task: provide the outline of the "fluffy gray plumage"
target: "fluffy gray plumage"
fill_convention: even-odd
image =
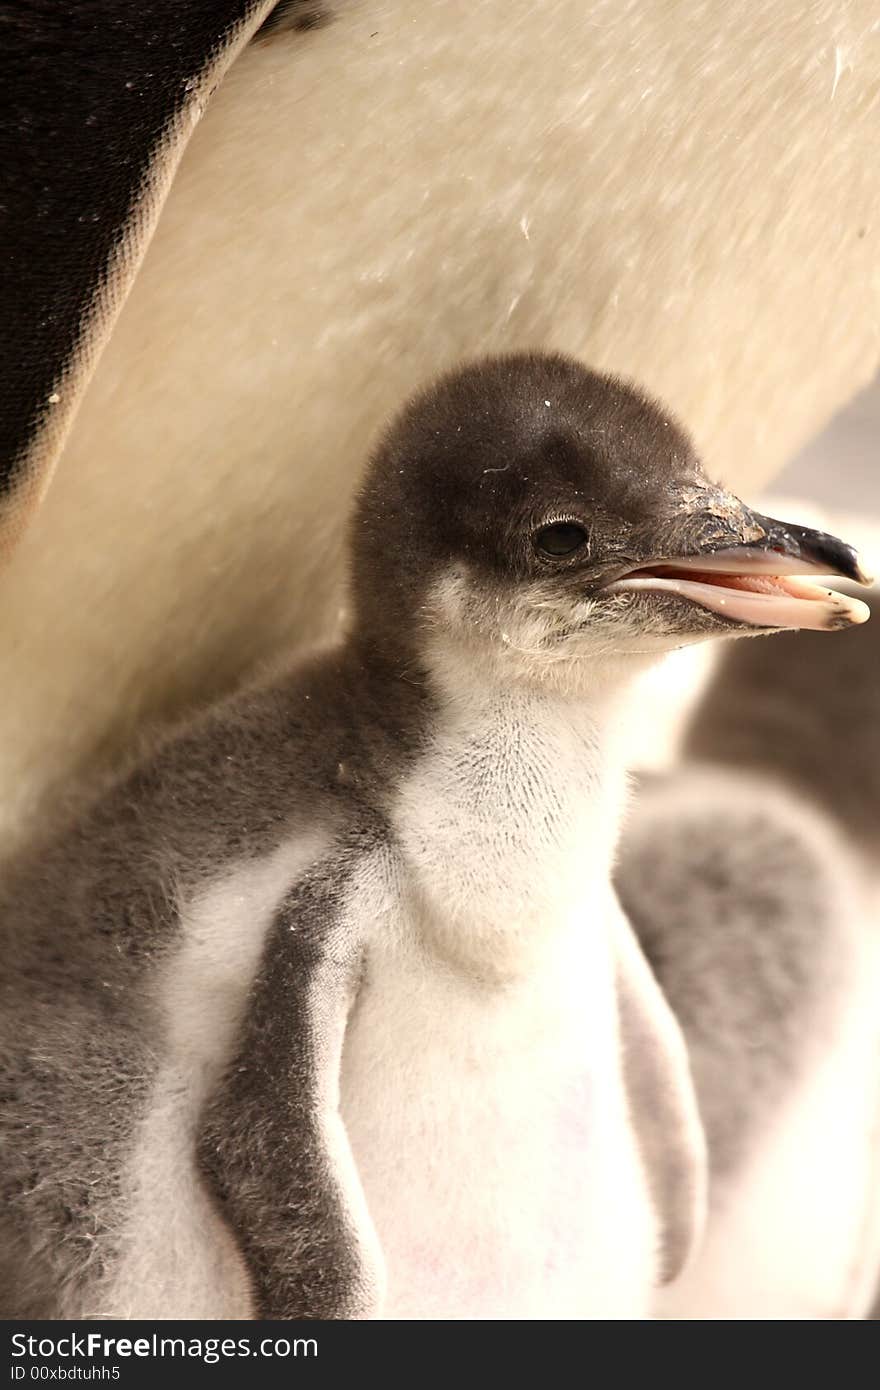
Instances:
[[[192,1087],[199,1106],[179,1139],[184,1189],[220,1217],[246,1267],[251,1303],[263,1316],[355,1317],[376,1309],[374,1277],[339,1177],[340,1145],[327,1139],[347,1013],[358,1001],[365,955],[362,934],[339,910],[358,865],[379,847],[393,852],[389,810],[393,787],[425,754],[435,733],[442,685],[425,653],[439,632],[473,670],[524,683],[583,681],[593,624],[606,622],[604,642],[649,630],[662,639],[734,629],[732,620],[670,593],[614,592],[616,579],[657,556],[713,554],[758,537],[775,552],[831,554],[850,573],[855,559],[838,541],[758,517],[708,483],[689,440],[662,408],[633,389],[560,357],[524,355],[476,365],[449,376],[404,410],[377,450],[352,526],[354,628],[342,644],[235,697],[164,740],[97,797],[57,823],[4,869],[0,889],[4,1005],[0,1038],[4,1103],[0,1188],[0,1311],[9,1318],[97,1315],[114,1269],[125,1257],[126,1181],[150,1091],[167,1061],[169,1023],[158,996],[181,943],[183,916],[229,866],[264,864],[285,847],[322,835],[320,858],[282,884],[239,1018],[214,987],[234,1033],[228,1055],[201,1038],[170,1089]],[[674,1214],[666,1268],[681,1262],[692,1230],[695,1184],[659,1167],[656,1123],[688,1129],[670,1093],[645,1120],[645,1150],[658,1161],[658,1197]],[[640,1037],[636,994],[623,1010],[624,1031]],[[532,635],[512,644],[506,622]],[[515,775],[517,738],[505,752]],[[634,1095],[648,1074],[635,1070]]]

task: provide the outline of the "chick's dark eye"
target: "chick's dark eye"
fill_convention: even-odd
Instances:
[[[535,534],[534,541],[536,548],[543,554],[554,557],[563,557],[573,554],[587,542],[587,533],[583,528],[573,523],[559,522],[544,527]]]

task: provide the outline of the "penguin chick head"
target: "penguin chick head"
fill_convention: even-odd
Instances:
[[[352,539],[354,601],[359,634],[376,649],[424,656],[438,648],[504,674],[570,685],[601,659],[659,652],[702,638],[802,627],[831,630],[865,620],[866,606],[790,576],[811,572],[865,580],[853,549],[831,536],[763,517],[708,480],[690,439],[665,408],[622,380],[593,372],[561,355],[529,353],[479,360],[447,375],[412,399],[392,424],[373,457],[354,517]]]

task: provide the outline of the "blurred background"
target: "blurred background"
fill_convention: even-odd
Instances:
[[[806,498],[830,512],[851,514],[858,525],[862,520],[869,532],[873,526],[880,526],[880,471],[877,466],[880,440],[880,377],[864,391],[794,458],[777,480],[773,490],[778,495]]]

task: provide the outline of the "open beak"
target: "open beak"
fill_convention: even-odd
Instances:
[[[872,583],[853,548],[829,534],[767,518],[740,505],[738,534],[749,538],[725,545],[716,514],[688,517],[687,531],[694,525],[694,548],[684,545],[685,554],[674,554],[627,571],[606,587],[608,593],[642,590],[673,593],[734,622],[760,628],[834,630],[865,622],[871,613],[860,600],[833,591],[816,581],[816,576],[837,576],[862,584]],[[734,519],[728,512],[724,519],[726,529]]]

